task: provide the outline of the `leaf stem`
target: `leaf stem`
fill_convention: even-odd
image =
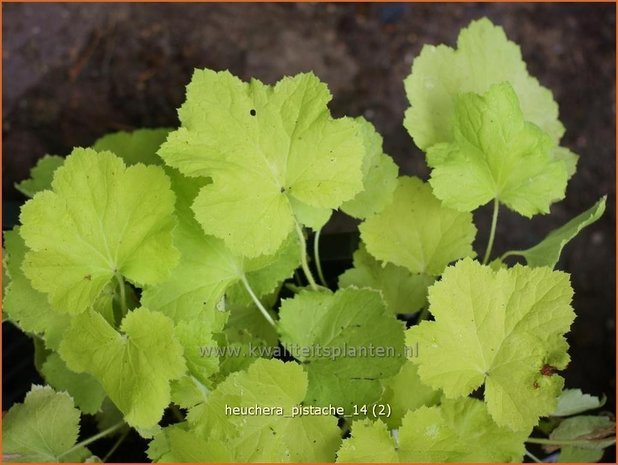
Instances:
[[[319,249],[319,242],[321,235],[321,228],[316,231],[314,238],[314,258],[316,265],[318,276],[322,285],[325,287],[328,287],[324,276],[321,264]]]
[[[308,266],[306,248],[306,243],[304,235],[300,225],[298,222],[295,222],[296,230],[299,240],[300,244],[301,266],[308,282],[313,290],[316,291],[318,290],[318,286]]]
[[[499,208],[499,203],[498,199],[494,199],[493,211],[492,218],[490,233],[488,242],[487,246],[483,260],[482,264],[486,264],[489,260],[493,246],[495,235],[497,223]]]
[[[76,444],[76,445],[65,451],[56,457],[58,459],[70,454],[107,435],[118,429],[124,425],[124,421],[120,421],[114,425]]]
[[[544,462],[526,449],[525,451],[525,455],[527,456],[535,462],[538,463],[542,463]]]
[[[564,440],[558,439],[555,440],[547,438],[538,438],[530,437],[524,441],[533,444],[547,445],[564,446],[580,446],[585,445],[590,443],[592,441],[579,439],[568,440]]]
[[[102,460],[102,462],[107,462],[112,455],[118,448],[128,435],[131,429],[127,429],[118,439],[107,453]]]
[[[262,314],[273,328],[277,329],[277,324],[271,316],[258,298],[254,292],[244,274],[241,275],[241,280],[245,288],[256,305]]]
[[[127,305],[125,288],[125,284],[124,280],[122,276],[118,271],[115,274],[117,280],[120,293],[119,299],[123,317],[128,313],[128,309]]]
[[[521,256],[523,251],[516,250],[512,250],[504,253],[499,259],[503,261],[506,258],[512,256]]]

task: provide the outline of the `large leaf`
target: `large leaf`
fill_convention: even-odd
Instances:
[[[497,423],[515,430],[526,430],[537,424],[539,417],[554,412],[564,380],[554,371],[564,368],[568,362],[567,345],[564,337],[575,317],[570,303],[573,293],[567,274],[546,268],[529,268],[518,265],[510,269],[493,270],[468,258],[445,270],[441,280],[429,289],[430,312],[434,315],[436,321],[425,321],[408,331],[408,344],[419,343],[418,355],[410,359],[419,367],[420,380],[436,389],[441,389],[448,398],[466,396],[482,385],[489,412]]]
[[[295,228],[295,222],[318,224],[328,217],[328,210],[338,208],[344,201],[352,199],[362,188],[363,139],[358,124],[352,120],[331,118],[327,105],[331,97],[326,87],[313,74],[302,74],[282,79],[273,88],[255,80],[245,83],[227,72],[196,70],[187,89],[187,98],[179,111],[182,127],[171,134],[158,152],[168,165],[178,168],[185,175],[212,178],[213,183],[202,188],[193,205],[196,217],[206,233],[221,238],[234,254],[252,257],[274,253]]]

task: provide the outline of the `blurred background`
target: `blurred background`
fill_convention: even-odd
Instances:
[[[606,215],[565,249],[559,267],[571,273],[576,295],[574,305],[578,316],[570,335],[572,361],[566,373],[567,387],[578,387],[589,393],[608,395],[608,409],[615,407],[615,4],[97,4],[3,4],[3,159],[3,228],[12,227],[24,197],[14,189],[14,183],[28,176],[29,169],[46,153],[65,155],[75,146],[87,146],[104,133],[143,127],[176,126],[176,112],[194,68],[227,69],[245,79],[255,77],[272,84],[283,75],[312,70],[329,85],[334,97],[331,107],[335,115],[366,116],[384,136],[384,150],[395,158],[403,173],[428,178],[424,158],[401,124],[407,103],[402,84],[423,44],[455,44],[459,29],[483,15],[505,28],[508,37],[520,44],[530,72],[552,91],[560,106],[561,119],[567,129],[563,143],[581,156],[577,173],[568,186],[567,199],[553,206],[551,215],[527,220],[502,210],[494,253],[534,245],[548,232],[588,208],[602,195],[609,195]],[[31,381],[17,369],[30,347],[13,345],[4,327],[4,409],[24,395]],[[478,229],[477,250],[485,248],[489,226],[488,211],[482,209],[476,216]],[[352,232],[355,224],[338,216],[325,234]]]

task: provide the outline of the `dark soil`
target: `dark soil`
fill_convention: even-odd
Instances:
[[[406,103],[402,82],[423,44],[454,43],[460,28],[483,15],[504,27],[509,37],[520,44],[531,73],[555,93],[567,131],[563,144],[581,155],[578,172],[569,184],[567,199],[555,205],[550,215],[530,221],[506,212],[500,219],[495,252],[534,245],[549,231],[592,205],[602,195],[608,194],[608,209],[604,217],[570,244],[564,252],[559,267],[571,273],[576,294],[574,305],[578,316],[570,335],[572,361],[566,373],[567,386],[608,397],[608,409],[615,407],[615,4],[60,4],[5,4],[3,31],[3,227],[10,227],[24,198],[13,187],[44,153],[67,154],[74,145],[90,145],[97,137],[114,130],[177,125],[176,112],[194,68],[228,69],[243,78],[256,77],[272,83],[285,74],[312,70],[329,84],[335,98],[331,106],[336,115],[366,115],[383,135],[385,148],[397,161],[403,174],[428,175],[423,157],[401,124]],[[4,377],[3,409],[23,397],[31,379]],[[477,215],[479,231],[477,250],[483,249],[487,236],[488,212],[484,210]],[[19,362],[21,350],[5,352],[11,341],[5,338],[4,374]],[[352,231],[355,225],[338,216],[328,230],[331,234]],[[349,247],[334,247],[333,255],[349,257]]]

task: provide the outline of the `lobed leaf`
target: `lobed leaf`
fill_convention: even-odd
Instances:
[[[23,270],[35,289],[48,294],[48,299],[54,310],[76,314],[84,311],[95,302],[103,290],[115,276],[120,274],[139,285],[152,284],[165,278],[178,259],[177,251],[172,245],[174,195],[170,188],[169,180],[160,167],[137,165],[127,168],[122,160],[109,152],[98,153],[92,150],[77,148],[66,160],[63,166],[56,171],[52,185],[53,191],[40,192],[22,207],[20,233],[30,250],[25,256]]]
[[[551,414],[555,409],[564,380],[554,372],[565,367],[569,359],[567,353],[568,345],[564,337],[575,316],[570,304],[573,293],[567,274],[544,268],[529,268],[518,265],[513,268],[495,271],[470,259],[465,259],[446,269],[441,280],[429,289],[430,312],[434,315],[435,321],[425,321],[407,331],[408,344],[419,343],[418,356],[411,359],[419,368],[418,372],[422,381],[435,389],[441,389],[448,399],[466,396],[484,384],[484,396],[490,414],[497,424],[515,430],[527,430],[536,425],[540,416]]]
[[[101,315],[90,310],[74,317],[71,325],[65,334],[59,352],[69,369],[78,373],[86,372],[95,377],[101,384],[110,398],[123,413],[127,422],[133,427],[147,429],[157,424],[170,401],[170,381],[181,377],[187,369],[183,353],[183,348],[176,338],[172,321],[161,313],[152,312],[142,307],[128,313],[123,320],[120,333],[107,323]]]
[[[459,212],[444,206],[433,194],[429,185],[414,177],[400,177],[392,202],[379,213],[368,218],[359,227],[362,239],[369,253],[378,260],[407,268],[411,273],[439,276],[449,263],[460,258],[474,255],[472,244],[476,233],[471,214]]]
[[[171,134],[158,152],[168,165],[175,167],[187,176],[212,178],[213,183],[202,188],[193,205],[196,217],[206,233],[221,239],[234,254],[249,257],[274,253],[290,234],[301,216],[304,222],[316,227],[328,217],[328,210],[340,207],[342,203],[353,198],[362,188],[361,168],[364,155],[363,141],[358,124],[348,119],[332,119],[327,108],[330,95],[326,87],[312,74],[302,74],[282,79],[272,88],[255,79],[246,84],[228,72],[218,72],[197,69],[187,89],[187,99],[179,110],[182,127]]]

